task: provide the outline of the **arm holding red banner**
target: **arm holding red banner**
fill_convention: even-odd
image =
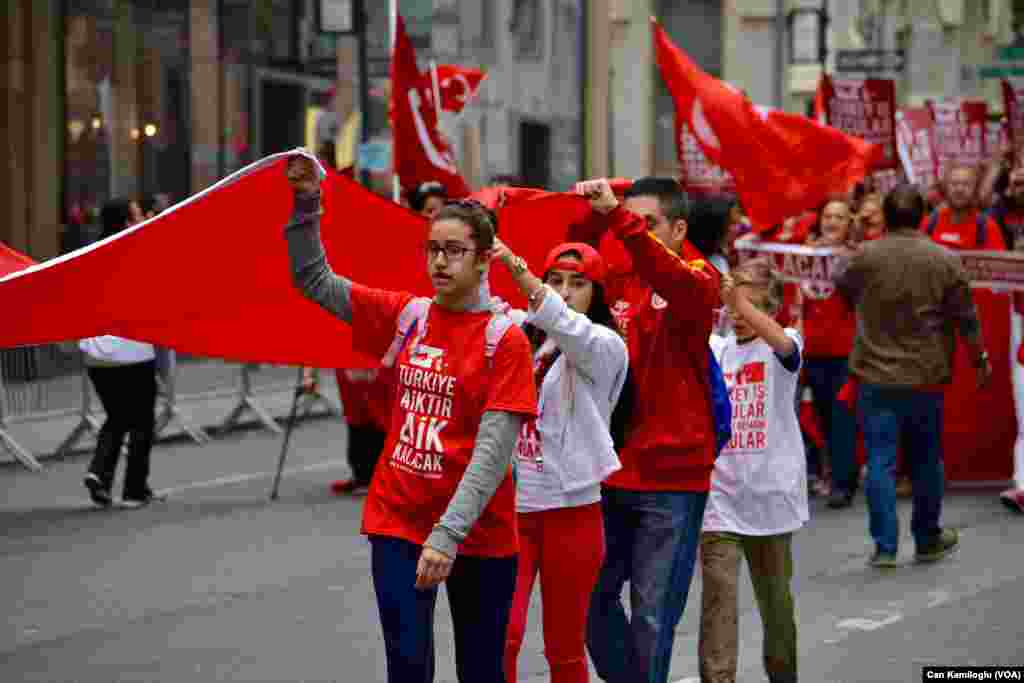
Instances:
[[[621,207],[607,180],[596,180],[577,184],[577,192],[590,198],[595,212],[604,215],[607,228],[623,243],[632,258],[635,270],[667,302],[670,309],[683,321],[701,322],[711,309],[720,304],[717,280],[712,274],[713,266],[700,259],[687,261],[672,251],[652,235],[645,219]]]
[[[328,266],[320,235],[320,217],[321,213],[319,183],[314,164],[306,157],[297,156],[288,160],[287,177],[294,193],[294,206],[291,219],[286,229],[286,236],[295,284],[305,296],[332,313],[344,322],[352,323],[352,281],[332,272]]]

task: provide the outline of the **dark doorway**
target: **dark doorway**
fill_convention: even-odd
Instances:
[[[303,145],[305,136],[304,101],[304,90],[302,85],[267,79],[261,83],[261,154],[266,155],[286,151]]]
[[[551,175],[551,131],[548,125],[525,121],[520,124],[519,138],[520,154],[520,175],[526,186],[547,189],[550,183]]]

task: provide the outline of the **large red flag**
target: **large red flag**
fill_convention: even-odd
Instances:
[[[460,197],[469,193],[469,188],[458,172],[449,146],[438,128],[438,112],[430,94],[430,80],[419,71],[413,46],[405,31],[403,18],[399,15],[396,22],[396,34],[391,66],[391,99],[389,113],[393,138],[393,165],[403,187],[409,192],[425,181],[441,181],[445,186],[450,197]]]
[[[53,342],[110,333],[163,345],[189,354],[238,360],[326,367],[361,367],[377,361],[352,353],[349,327],[301,295],[292,283],[283,229],[292,208],[291,191],[284,177],[285,159],[291,152],[272,156],[255,163],[150,220],[80,250],[0,278],[0,310],[7,312],[8,324],[0,325],[0,348]],[[368,286],[430,294],[422,248],[427,236],[427,222],[420,216],[374,194],[333,171],[323,182],[322,240],[334,270]],[[501,237],[537,269],[553,245],[565,240],[569,223],[590,211],[586,201],[576,196],[544,192],[500,209]],[[492,292],[519,307],[526,303],[501,268],[495,270]]]
[[[8,247],[4,243],[0,242],[0,277],[26,268],[37,263],[27,256]]]
[[[487,73],[479,69],[450,64],[442,64],[437,66],[437,74],[442,110],[453,113],[459,113],[476,94],[482,81],[487,77]],[[426,87],[432,90],[433,85],[431,76],[428,72]]]
[[[741,93],[704,72],[675,45],[656,21],[652,21],[657,63],[675,102],[676,116],[685,118],[705,154],[710,160],[726,169],[734,178],[739,196],[753,223],[763,230],[820,203],[829,196],[846,192],[875,166],[881,151],[877,146],[818,123],[804,116],[756,109]]]

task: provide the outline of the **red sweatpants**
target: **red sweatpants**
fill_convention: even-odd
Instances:
[[[589,505],[518,514],[520,546],[517,581],[509,619],[505,651],[505,667],[506,681],[513,683],[518,679],[516,661],[522,644],[531,593],[538,570],[540,575],[545,655],[550,667],[552,683],[586,683],[589,679],[587,658],[585,650],[585,629],[591,595],[604,559],[605,545],[601,507],[599,503]]]

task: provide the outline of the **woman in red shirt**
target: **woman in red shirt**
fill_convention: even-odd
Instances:
[[[801,287],[803,324],[805,339],[805,380],[813,395],[815,412],[823,428],[831,469],[831,492],[828,504],[834,509],[850,506],[858,484],[855,458],[856,424],[853,414],[836,398],[848,378],[848,357],[852,350],[856,321],[855,313],[830,283],[803,283]],[[812,229],[806,245],[814,247],[844,247],[849,245],[853,218],[850,204],[845,199],[832,199],[823,206],[818,223]]]
[[[455,639],[457,676],[462,683],[504,683],[503,658],[508,616],[516,581],[518,544],[511,460],[523,420],[535,417],[537,403],[530,346],[523,332],[506,317],[491,312],[490,301],[481,291],[493,245],[495,228],[489,213],[480,205],[464,202],[447,205],[433,218],[425,248],[426,267],[436,293],[430,301],[410,294],[367,288],[330,271],[319,236],[320,198],[315,166],[304,155],[291,158],[287,174],[295,195],[295,209],[285,232],[295,282],[306,296],[352,326],[353,346],[394,368],[395,382],[388,436],[365,503],[362,530],[370,538],[372,574],[387,653],[388,682],[432,681],[434,672],[433,617],[439,583],[446,581]]]

